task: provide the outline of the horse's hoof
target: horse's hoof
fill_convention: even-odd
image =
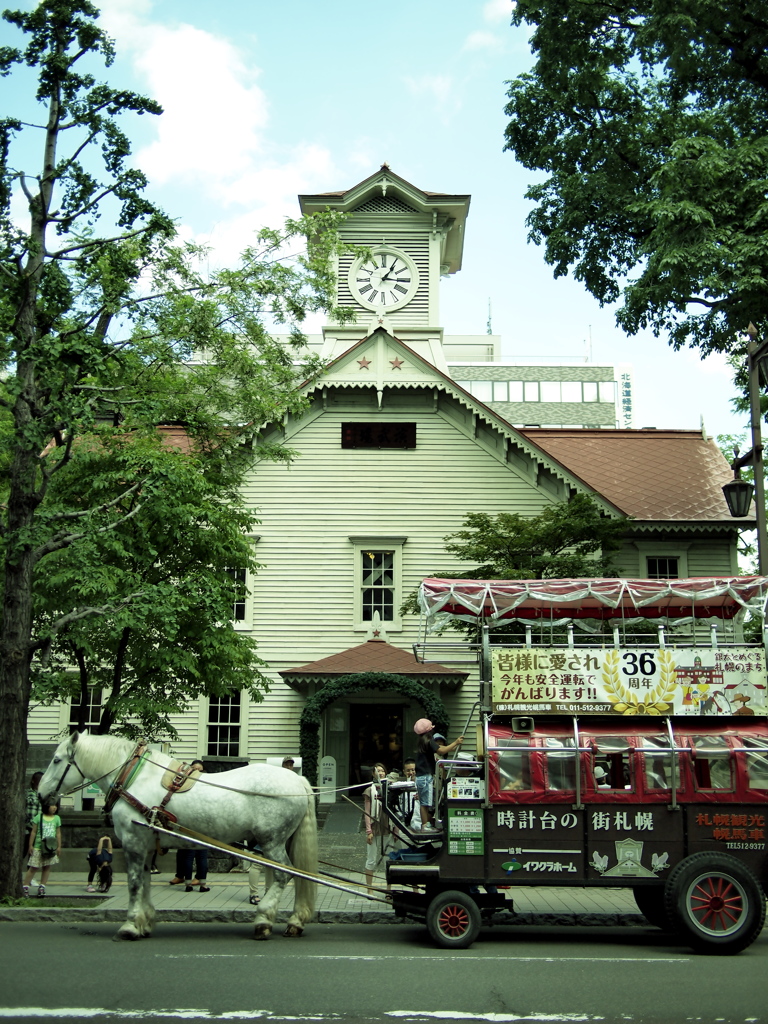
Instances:
[[[263,923],[255,926],[254,931],[254,939],[259,940],[266,940],[270,938],[273,930],[269,924]]]
[[[303,935],[303,928],[292,924],[287,926],[283,934],[286,937],[298,937]]]

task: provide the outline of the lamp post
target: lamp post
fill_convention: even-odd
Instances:
[[[761,575],[768,574],[768,534],[766,524],[763,449],[761,434],[760,382],[761,362],[768,357],[768,340],[756,343],[757,330],[751,322],[747,330],[750,340],[748,347],[748,381],[750,409],[752,449],[741,457],[736,449],[731,467],[734,471],[734,479],[722,487],[731,516],[738,517],[748,515],[753,490],[755,499],[758,553],[758,570]],[[746,481],[741,480],[740,469],[747,465],[752,465],[754,472],[754,488]]]

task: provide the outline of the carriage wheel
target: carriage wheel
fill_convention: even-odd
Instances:
[[[701,852],[684,859],[670,874],[665,889],[665,905],[671,921],[677,930],[697,952],[732,954],[742,951],[757,938],[765,922],[765,901],[760,884],[750,870],[730,855]]]
[[[671,928],[665,905],[665,890],[663,884],[654,886],[634,886],[633,893],[637,907],[651,925],[663,930]]]
[[[481,915],[476,903],[465,893],[457,891],[447,891],[436,896],[428,907],[426,920],[429,933],[434,942],[442,948],[464,949],[469,947],[478,936],[481,922]]]

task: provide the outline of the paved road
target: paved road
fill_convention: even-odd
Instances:
[[[208,923],[165,924],[161,936],[140,943],[112,943],[110,925],[5,924],[0,927],[0,948],[3,982],[0,992],[0,1021],[66,1021],[78,1018],[97,1022],[150,1021],[316,1021],[320,1024],[391,1024],[456,1020],[548,1024],[552,1022],[595,1022],[620,1024],[768,1024],[768,999],[765,982],[768,965],[768,933],[737,957],[697,957],[653,929],[493,928],[468,951],[439,951],[425,942],[423,928],[315,924],[303,939],[255,943],[244,925]]]

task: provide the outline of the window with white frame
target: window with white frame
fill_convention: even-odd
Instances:
[[[70,704],[69,731],[89,729],[87,730],[94,731],[98,728],[101,719],[102,709],[102,691],[100,687],[88,687],[86,699],[84,703],[78,698],[72,698]]]
[[[512,403],[529,402],[555,403],[603,403],[614,404],[616,400],[616,383],[612,381],[529,381],[515,380],[501,381],[479,380],[456,380],[459,384],[475,397],[484,402],[508,402]]]
[[[241,704],[241,696],[239,692],[223,696],[213,696],[209,697],[207,736],[207,756],[238,757],[240,752]]]
[[[400,606],[402,602],[401,568],[402,562],[402,548],[406,538],[375,537],[365,538],[350,537],[354,547],[355,594],[354,615],[354,629],[368,629],[377,612],[381,622],[388,629],[401,629]]]
[[[235,598],[233,602],[232,619],[235,624],[244,624],[246,620],[247,596],[247,572],[245,568],[227,568],[225,571],[232,580],[235,585]]]
[[[688,545],[679,543],[644,541],[635,541],[634,543],[640,554],[639,566],[640,574],[649,579],[677,579],[689,576],[688,563]]]
[[[616,383],[612,381],[607,381],[603,382],[599,382],[599,401],[603,403],[614,403],[616,400]]]
[[[679,558],[676,556],[646,556],[647,574],[647,579],[675,579],[679,578]]]

